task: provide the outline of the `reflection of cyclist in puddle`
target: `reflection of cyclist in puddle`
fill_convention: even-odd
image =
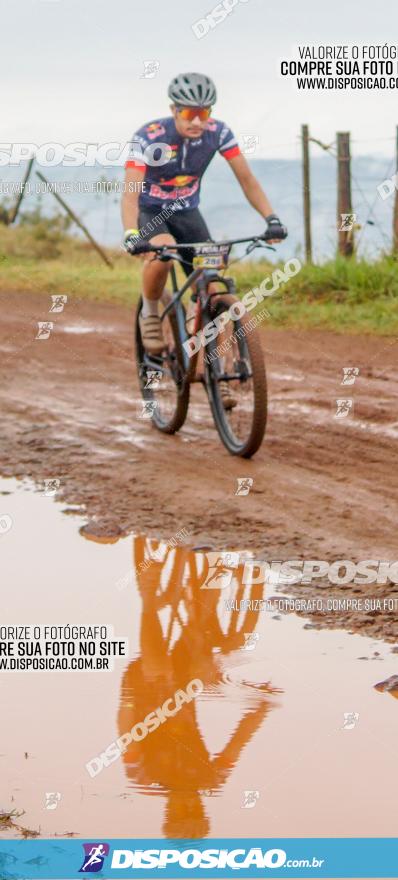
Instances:
[[[155,561],[144,571],[142,564],[145,554],[145,539],[138,537],[135,541],[135,564],[142,605],[140,636],[140,656],[130,663],[123,677],[120,708],[118,718],[119,736],[126,732],[194,679],[201,679],[208,693],[222,700],[226,685],[223,680],[222,655],[243,646],[246,632],[254,630],[259,612],[248,611],[237,629],[237,614],[223,632],[217,614],[220,590],[200,591],[205,575],[198,573],[195,555],[182,548],[167,553],[164,563]],[[213,757],[209,752],[198,722],[196,700],[183,704],[178,712],[139,742],[132,741],[123,755],[127,774],[133,783],[147,787],[157,785],[167,796],[166,814],[163,830],[166,837],[205,837],[209,832],[209,824],[201,797],[201,790],[217,791],[226,782],[244,747],[251,739],[272,706],[268,696],[274,692],[269,685],[246,686],[239,684],[234,692],[240,694],[243,706],[243,716],[223,749]],[[238,581],[238,593],[243,594],[242,567],[233,573]],[[252,585],[251,597],[262,598],[262,586]],[[201,704],[211,718],[210,698]],[[163,589],[165,574],[168,581]]]

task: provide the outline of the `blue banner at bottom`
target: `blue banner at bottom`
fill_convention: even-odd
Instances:
[[[287,878],[398,878],[398,838],[306,838],[240,839],[212,838],[204,840],[118,839],[84,841],[75,839],[0,841],[0,880],[79,880],[86,875],[95,874],[104,880],[129,877],[141,880],[160,877],[165,878],[246,878],[282,877]]]

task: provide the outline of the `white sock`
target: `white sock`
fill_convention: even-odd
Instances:
[[[156,316],[158,315],[158,300],[151,300],[147,298],[143,294],[142,316],[145,318],[153,315]]]

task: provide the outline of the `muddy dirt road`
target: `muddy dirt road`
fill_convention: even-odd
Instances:
[[[0,296],[1,424],[1,475],[29,478],[39,484],[52,477],[61,480],[57,498],[65,502],[65,509],[84,511],[91,530],[114,536],[134,531],[168,539],[185,526],[193,546],[206,544],[216,549],[254,549],[258,557],[275,560],[300,558],[397,560],[396,532],[398,491],[397,445],[398,435],[398,363],[396,338],[353,337],[321,332],[264,329],[262,335],[269,380],[269,422],[264,446],[251,462],[231,457],[223,447],[214,428],[203,387],[195,386],[187,422],[177,437],[167,437],[157,432],[147,420],[139,418],[141,407],[133,356],[132,311],[123,307],[71,299],[61,314],[49,314],[50,296],[12,294]],[[393,641],[398,639],[396,614],[333,614],[317,622],[358,630]],[[35,339],[38,321],[52,320],[55,324],[48,340]],[[353,407],[345,418],[335,418],[337,398],[352,398]],[[248,496],[236,496],[237,478],[249,476],[255,480]],[[358,366],[360,371],[354,385],[342,385],[343,367]],[[368,595],[398,595],[398,586],[367,586]],[[359,594],[366,588],[349,584],[338,591]],[[300,586],[299,595],[320,589]]]

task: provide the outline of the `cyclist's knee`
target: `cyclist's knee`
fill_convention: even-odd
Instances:
[[[174,238],[171,234],[167,233],[160,233],[152,237],[148,242],[152,245],[161,246],[165,245],[170,247],[176,243]]]
[[[158,259],[153,260],[153,254],[150,253],[146,255],[145,264],[151,267],[150,271],[157,273],[164,273],[165,268],[169,268],[171,260],[164,261],[156,260]],[[149,244],[159,246],[171,247],[176,244],[175,239],[168,233],[161,233],[154,236],[149,240]]]

